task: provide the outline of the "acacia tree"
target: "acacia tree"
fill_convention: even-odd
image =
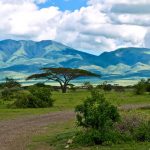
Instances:
[[[67,89],[67,85],[68,86],[70,81],[80,77],[100,77],[100,75],[84,70],[80,69],[63,68],[44,68],[40,69],[44,72],[38,74],[34,74],[28,77],[27,76],[27,80],[34,79],[46,79],[46,81],[52,80],[58,82],[60,85],[62,92],[62,93],[66,93]]]

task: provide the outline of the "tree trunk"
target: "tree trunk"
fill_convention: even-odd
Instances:
[[[62,89],[62,93],[66,93],[67,91],[67,87],[68,86],[64,85],[60,88]]]

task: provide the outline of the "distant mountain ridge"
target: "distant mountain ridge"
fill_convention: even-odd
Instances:
[[[57,42],[49,40],[39,41],[41,42],[19,40],[21,41],[9,40],[0,41],[0,77],[1,79],[7,76],[12,76],[18,78],[22,78],[30,74],[38,72],[41,67],[64,67],[79,68],[89,70],[97,73],[102,74],[103,78],[109,79],[107,80],[132,78],[150,77],[150,49],[146,48],[136,48],[132,47],[126,48],[121,48],[117,50],[109,52],[105,52],[98,56],[79,51],[69,47]]]
[[[130,66],[135,64],[139,62],[146,64],[150,64],[150,49],[146,48],[140,48],[131,47],[127,48],[121,48],[111,52],[106,52],[102,53],[99,57],[102,61],[102,62],[106,62],[104,64],[100,64],[104,67],[109,66],[111,61],[112,66],[113,65],[117,65],[115,64],[122,63],[127,65],[131,65]]]

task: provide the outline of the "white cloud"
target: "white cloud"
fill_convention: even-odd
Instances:
[[[121,3],[120,4],[122,3],[123,4],[150,4],[150,0],[118,0],[120,1],[114,0],[88,0],[88,4],[90,5],[105,4],[112,4],[110,5],[115,4]]]
[[[48,0],[0,0],[0,2],[5,3],[16,4],[29,3],[33,3],[31,2],[35,3],[34,2],[38,4],[43,3],[44,3]]]
[[[8,38],[19,39],[42,40],[49,39],[58,41],[68,45],[74,48],[92,53],[98,54],[103,51],[108,51],[113,50],[119,47],[138,46],[145,46],[150,47],[149,43],[150,31],[149,33],[150,19],[150,11],[144,12],[144,7],[149,4],[150,4],[150,0],[120,0],[119,3],[115,0],[88,0],[88,7],[83,7],[79,10],[76,10],[72,12],[67,11],[63,12],[57,7],[53,7],[51,6],[47,8],[39,9],[36,3],[43,3],[47,0],[12,0],[0,0],[0,21],[1,19],[0,28],[0,39],[4,39]],[[138,11],[136,6],[138,6],[142,11]],[[125,10],[122,4],[127,8]],[[136,8],[131,11],[131,8]],[[142,10],[140,6],[140,5],[142,5]]]
[[[146,34],[144,41],[144,45],[147,47],[150,47],[150,28],[149,30]]]

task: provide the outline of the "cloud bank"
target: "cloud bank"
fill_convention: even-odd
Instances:
[[[89,0],[86,7],[83,7],[78,10],[70,11],[62,11],[57,7],[51,6],[44,8],[39,8],[38,4],[47,2],[44,0],[12,0],[0,0],[0,21],[1,19],[0,28],[0,39],[15,39],[34,40],[38,41],[43,40],[54,40],[60,42],[77,49],[87,52],[95,54],[99,54],[104,51],[110,51],[120,47],[150,47],[150,0],[121,0],[117,2],[116,0]]]

